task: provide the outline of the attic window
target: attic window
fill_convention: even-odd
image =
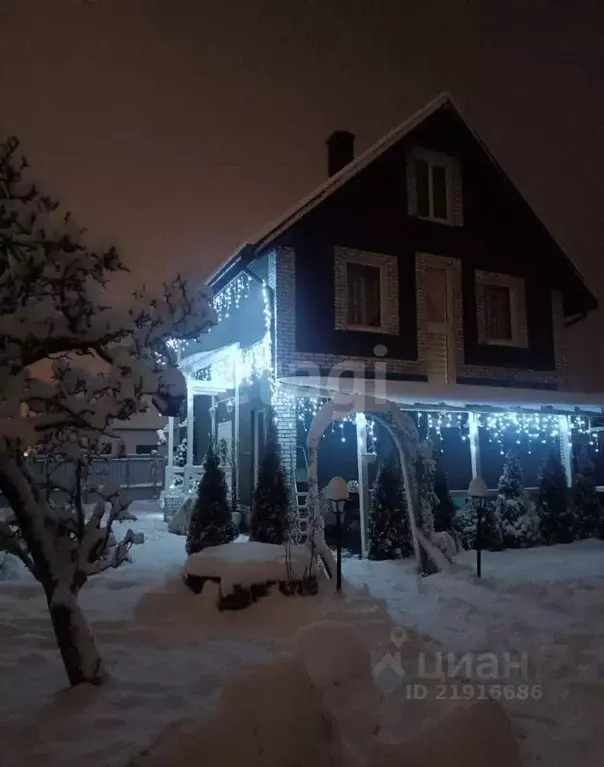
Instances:
[[[461,189],[459,167],[455,160],[443,154],[416,148],[409,156],[407,170],[408,211],[410,215],[424,219],[444,223],[461,225]]]

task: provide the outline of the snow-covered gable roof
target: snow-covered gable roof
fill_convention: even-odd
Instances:
[[[370,164],[439,110],[447,108],[452,109],[461,119],[479,146],[500,174],[513,186],[513,184],[476,131],[461,112],[449,93],[443,92],[379,140],[319,186],[279,217],[262,228],[251,241],[241,246],[207,281],[214,289],[219,290],[277,239],[298,221],[333,194]],[[518,190],[516,189],[518,195],[551,242],[557,252],[559,258],[564,260],[575,279],[583,298],[583,305],[588,307],[588,311],[596,309],[598,304],[572,260],[562,249]]]
[[[263,227],[252,240],[253,244],[247,243],[241,246],[232,257],[216,271],[208,281],[211,287],[234,266],[242,261],[248,262],[256,254],[261,251],[287,229],[323,201],[354,176],[440,108],[453,103],[449,93],[443,93],[387,134],[334,175],[330,177],[312,192],[289,209],[281,216]]]
[[[319,186],[314,191],[291,208],[282,216],[269,224],[260,231],[254,240],[255,245],[258,250],[262,250],[282,233],[338,189],[418,126],[435,112],[446,106],[453,106],[453,101],[448,93],[442,93],[414,114],[383,137]]]

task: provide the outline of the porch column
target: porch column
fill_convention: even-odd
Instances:
[[[187,389],[187,441],[186,464],[190,467],[193,463],[193,452],[194,430],[194,412],[193,414],[194,395],[193,390],[189,382]]]
[[[168,459],[166,463],[166,475],[164,478],[164,487],[170,487],[172,476],[172,469],[174,465],[174,420],[173,416],[168,416]]]
[[[368,524],[369,514],[369,505],[368,458],[366,447],[367,445],[367,426],[365,414],[357,411],[356,418],[356,436],[359,490],[359,501],[361,544],[361,549],[362,557],[366,559],[367,553]]]
[[[472,477],[482,476],[479,437],[479,431],[478,414],[474,412],[469,412],[468,415],[470,449]]]
[[[213,445],[216,441],[217,436],[216,429],[216,397],[213,393],[211,396],[211,405],[210,409],[211,425],[211,442]]]
[[[238,349],[234,356],[233,370],[234,384],[234,417],[233,428],[234,432],[233,441],[233,453],[235,460],[235,475],[234,479],[235,483],[235,493],[237,502],[239,501],[240,485],[240,455],[239,451],[240,439],[240,387],[241,383],[240,368],[240,350]]]
[[[568,487],[572,486],[572,451],[571,432],[569,423],[569,419],[567,415],[558,415],[559,425],[559,434],[560,456],[562,465],[564,469],[567,481]]]

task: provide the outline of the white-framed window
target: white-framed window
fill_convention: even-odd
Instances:
[[[505,346],[528,347],[525,287],[523,278],[500,274],[476,271],[476,288],[478,339],[480,343]]]
[[[384,254],[371,253],[344,248],[336,248],[334,253],[335,327],[339,330],[354,330],[379,333],[398,334],[399,330],[398,291],[398,271],[396,257]]]
[[[455,159],[446,155],[428,150],[416,148],[410,152],[407,162],[407,181],[408,211],[410,215],[422,219],[454,225],[462,225],[461,178],[459,164]]]

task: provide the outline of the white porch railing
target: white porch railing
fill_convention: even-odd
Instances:
[[[168,492],[182,493],[184,495],[190,495],[196,493],[199,482],[203,474],[203,466],[186,466],[182,467],[166,466],[165,489]]]

